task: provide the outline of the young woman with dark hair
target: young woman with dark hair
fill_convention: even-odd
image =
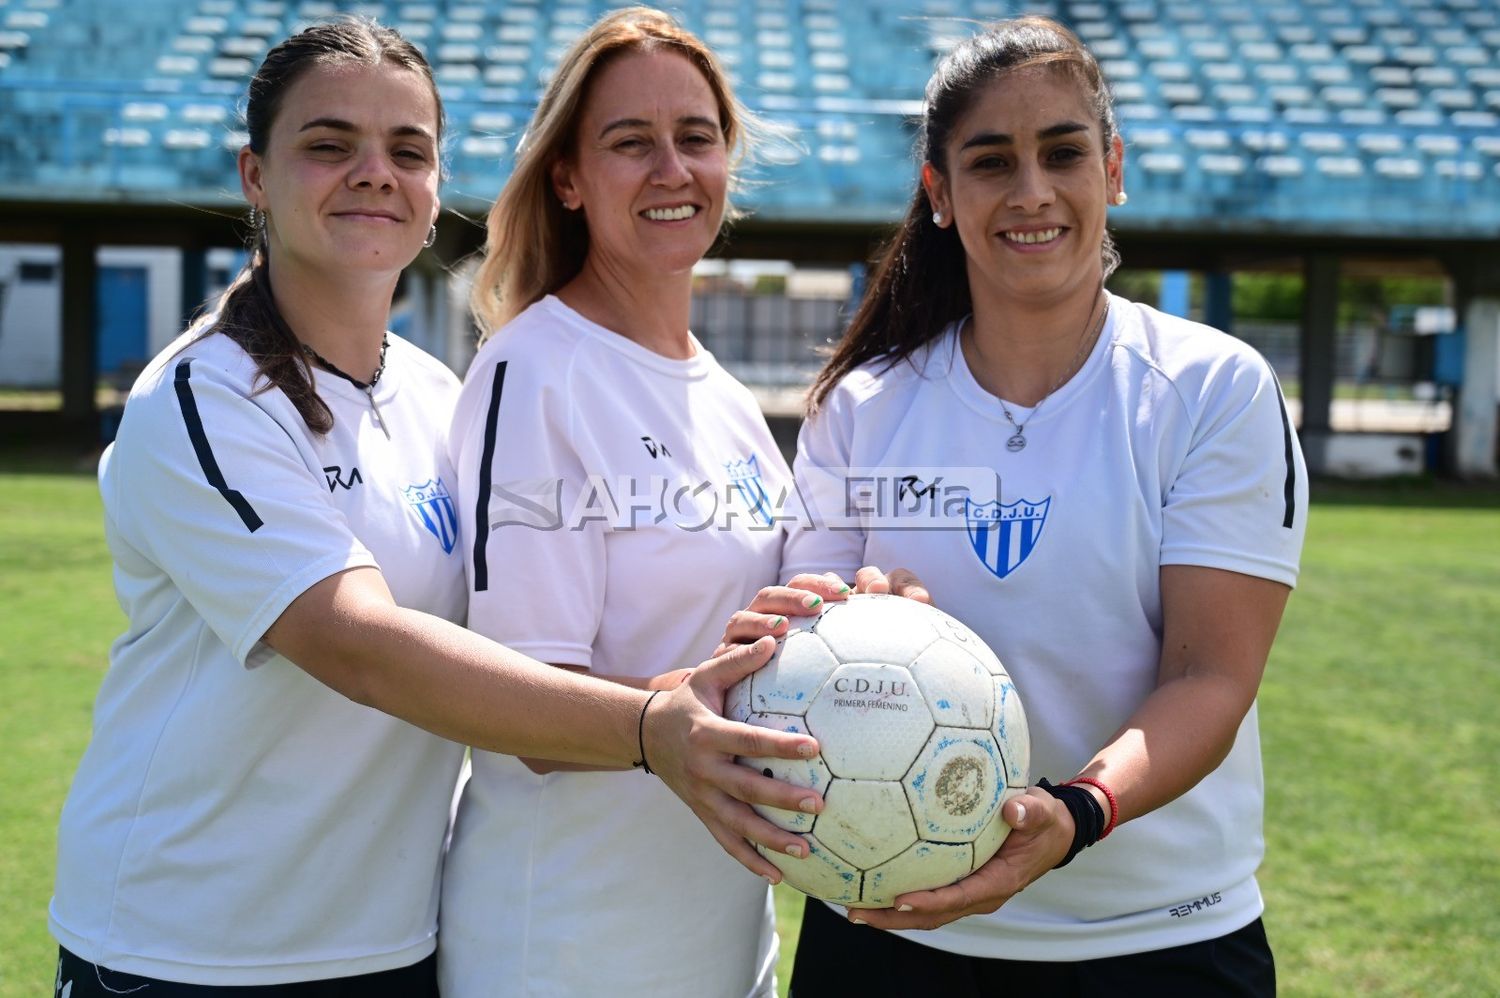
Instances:
[[[1261,859],[1263,794],[1254,698],[1298,565],[1307,511],[1306,472],[1274,374],[1259,354],[1227,335],[1110,294],[1103,286],[1116,261],[1106,228],[1107,209],[1125,204],[1125,154],[1097,61],[1069,30],[1041,16],[997,23],[947,54],[928,83],[920,142],[921,178],[899,231],[877,265],[861,308],[816,385],[799,445],[795,476],[818,516],[844,528],[789,531],[782,574],[831,570],[847,576],[863,565],[900,565],[920,578],[934,603],[966,622],[996,650],[1022,695],[1033,739],[1033,787],[1001,810],[1012,830],[997,857],[951,887],[901,896],[893,909],[840,913],[808,903],[791,989],[796,998],[851,994],[1274,994],[1275,982],[1254,873]],[[896,524],[846,516],[844,469],[941,472],[944,484]]]

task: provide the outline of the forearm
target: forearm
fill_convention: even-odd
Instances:
[[[1225,571],[1189,566],[1167,566],[1162,569],[1164,624],[1162,648],[1155,689],[1080,773],[1107,783],[1117,798],[1120,822],[1145,814],[1182,795],[1217,767],[1232,748],[1238,729],[1255,699],[1290,589],[1281,584]],[[1090,792],[1108,809],[1102,793],[1090,786]]]
[[[370,569],[349,571],[321,582],[297,599],[265,636],[269,645],[330,687],[360,703],[388,713],[447,738],[486,750],[601,765],[630,765],[638,755],[637,725],[645,698],[641,691],[550,667],[445,620],[393,604],[379,574]]]
[[[450,739],[490,751],[596,765],[629,766],[638,755],[637,725],[644,699],[639,690],[554,668],[492,642],[458,626],[415,611],[400,609],[385,635],[372,639],[370,704]]]
[[[1241,682],[1221,675],[1184,675],[1159,686],[1078,774],[1099,780],[1109,786],[1117,799],[1120,823],[1147,814],[1184,794],[1211,772],[1227,757],[1249,705]],[[1093,793],[1108,816],[1109,803],[1101,791],[1085,783],[1084,788]]]
[[[669,689],[678,684],[690,674],[690,670],[681,670],[661,676],[645,677],[621,675],[601,675],[589,672],[581,667],[553,664],[553,667],[577,674],[587,675],[634,689],[649,691]],[[613,771],[631,768],[623,766],[595,765],[573,762],[564,762],[548,758],[525,756],[520,759],[531,771],[540,775],[558,771],[575,772],[600,771]]]

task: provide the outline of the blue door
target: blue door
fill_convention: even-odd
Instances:
[[[97,289],[98,323],[98,374],[105,378],[123,369],[137,371],[148,360],[147,319],[148,294],[147,289],[148,273],[146,267],[104,266],[99,269]]]

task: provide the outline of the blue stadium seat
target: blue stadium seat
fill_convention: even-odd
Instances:
[[[1128,219],[1141,226],[1209,214],[1301,223],[1303,214],[1365,227],[1375,198],[1390,225],[1408,226],[1450,216],[1456,191],[1467,191],[1462,223],[1493,235],[1500,217],[1500,0],[1272,0],[1253,6],[1234,0],[1046,0],[1026,7],[1060,15],[1091,43],[1114,87],[1120,120],[1134,159]],[[451,115],[452,204],[480,209],[499,184],[539,91],[561,52],[608,4],[603,0],[394,0],[384,3],[343,0],[130,0],[69,0],[67,6],[0,0],[0,105],[8,119],[0,144],[0,187],[9,192],[76,189],[82,197],[101,186],[164,192],[215,203],[235,188],[231,151],[243,142],[234,114],[248,75],[273,41],[309,21],[341,13],[370,13],[398,26],[431,56]],[[890,218],[904,206],[913,178],[910,122],[933,59],[972,30],[970,19],[1011,14],[1009,0],[875,0],[854,6],[826,0],[683,0],[680,14],[718,50],[750,107],[795,129],[806,151],[769,153],[742,200],[767,215]]]

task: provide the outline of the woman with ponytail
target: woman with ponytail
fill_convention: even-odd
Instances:
[[[439,863],[464,744],[562,761],[652,769],[725,842],[784,850],[799,840],[753,815],[748,800],[792,808],[817,797],[734,766],[733,755],[809,755],[812,740],[731,724],[715,714],[724,689],[769,657],[771,641],[713,660],[661,695],[551,669],[465,629],[464,538],[444,443],[459,384],[440,363],[386,330],[397,277],[429,241],[437,218],[443,112],[427,62],[394,31],[356,19],[314,26],[272,48],[251,84],[239,168],[254,235],[250,261],[211,315],[151,363],[133,389],[99,477],[118,596],[127,618],[96,703],[93,736],[63,810],[50,927],[62,946],[56,988],[72,998],[127,993],[173,996],[434,996]]]
[[[1031,787],[1004,800],[1000,815],[1012,827],[997,856],[948,888],[900,895],[891,909],[843,912],[808,902],[790,990],[798,998],[853,994],[1274,995],[1276,981],[1254,873],[1261,859],[1263,793],[1254,700],[1297,568],[1306,519],[1306,473],[1274,375],[1260,355],[1227,335],[1110,294],[1103,285],[1117,261],[1106,228],[1107,211],[1124,204],[1124,149],[1098,62],[1069,30],[1043,17],[996,23],[944,56],[927,87],[920,143],[921,176],[901,227],[878,264],[850,328],[813,389],[814,410],[801,431],[795,476],[826,527],[788,532],[783,574],[898,564],[921,579],[932,602],[970,625],[1005,662],[1029,717]],[[897,522],[846,515],[848,468],[921,478]]]

